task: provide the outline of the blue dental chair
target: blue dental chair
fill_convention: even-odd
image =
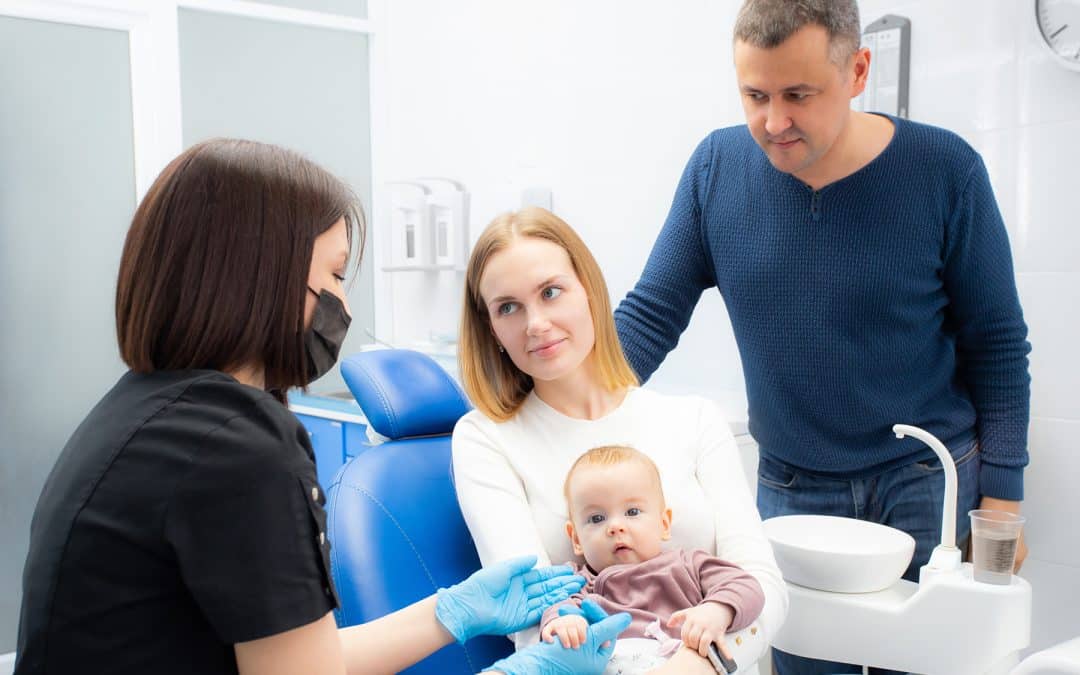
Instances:
[[[335,615],[340,627],[371,621],[429,596],[439,588],[451,586],[481,567],[458,505],[451,472],[451,433],[457,420],[472,407],[458,385],[432,358],[417,352],[396,349],[364,352],[346,358],[341,365],[341,374],[374,431],[390,440],[358,454],[339,470],[328,489],[328,533],[331,543],[331,570],[342,605]],[[461,645],[453,643],[402,672],[411,675],[474,675],[512,651],[512,643],[503,636],[482,636]]]

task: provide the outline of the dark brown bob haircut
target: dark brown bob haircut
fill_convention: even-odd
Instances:
[[[363,249],[365,226],[360,204],[345,183],[298,153],[274,145],[235,139],[212,139],[188,148],[162,171],[137,208],[122,253],[116,295],[116,325],[121,358],[135,372],[146,373],[161,370],[209,369],[227,371],[249,366],[263,369],[266,389],[284,403],[287,388],[306,385],[309,379],[303,343],[305,298],[315,239],[344,217],[349,233],[350,257],[355,269]]]

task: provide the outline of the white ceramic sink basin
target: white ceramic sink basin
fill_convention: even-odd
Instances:
[[[766,534],[772,544],[778,565],[786,581],[814,589],[834,592],[857,593],[876,592],[889,587],[899,580],[911,561],[915,545],[914,539],[905,532],[879,524],[848,518],[814,515],[791,515],[768,519],[763,523]]]

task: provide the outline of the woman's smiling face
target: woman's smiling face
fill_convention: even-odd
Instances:
[[[567,251],[557,244],[541,238],[519,237],[507,247],[491,256],[480,278],[479,289],[488,312],[493,333],[516,367],[533,378],[534,382],[553,382],[576,372],[591,354],[595,343],[595,332],[587,294],[574,269]]]

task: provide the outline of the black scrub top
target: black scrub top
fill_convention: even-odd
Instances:
[[[330,573],[325,511],[308,434],[288,409],[266,393],[240,383],[219,371],[127,372],[91,412],[66,445],[46,483],[33,516],[18,636],[16,674],[95,672],[153,674],[238,672],[232,644],[273,635],[317,620],[338,605]]]

